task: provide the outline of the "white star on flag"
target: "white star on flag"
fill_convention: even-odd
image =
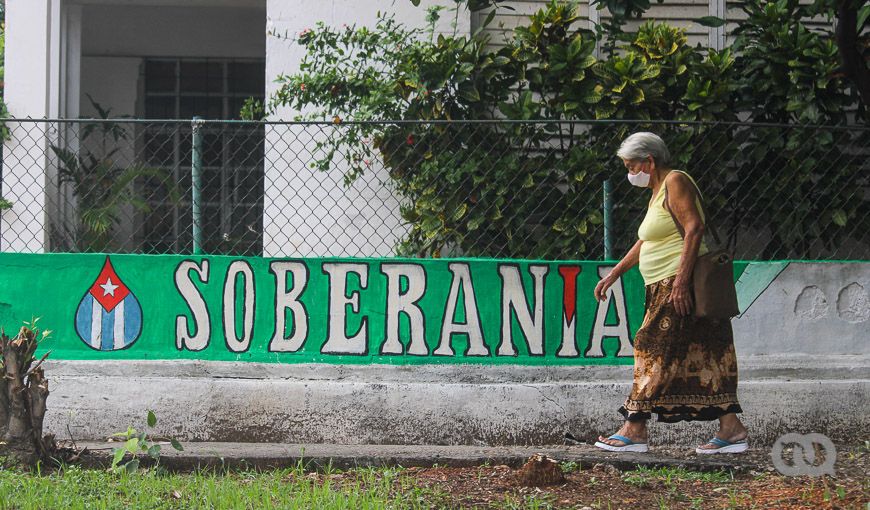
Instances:
[[[104,295],[105,296],[109,295],[114,296],[114,291],[120,286],[112,284],[110,277],[107,277],[106,283],[99,286],[103,289]]]

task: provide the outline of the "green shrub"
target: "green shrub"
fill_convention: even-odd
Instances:
[[[280,77],[281,86],[265,107],[250,104],[247,115],[269,113],[282,106],[310,112],[306,118],[332,118],[337,125],[317,143],[315,167],[327,171],[339,157],[350,167],[344,181],[349,184],[381,158],[403,203],[401,214],[412,228],[397,248],[401,255],[436,256],[450,254],[544,258],[581,258],[601,255],[592,251],[602,237],[601,192],[603,179],[625,174],[614,152],[628,133],[645,128],[658,131],[673,149],[677,165],[702,177],[712,199],[710,207],[726,215],[725,228],[732,243],[741,229],[770,229],[774,248],[795,257],[807,256],[816,240],[832,247],[867,217],[868,200],[842,192],[860,185],[860,174],[851,160],[826,169],[816,155],[839,150],[866,135],[814,130],[746,129],[723,121],[845,124],[847,107],[854,102],[835,72],[838,51],[830,34],[810,31],[802,21],[813,13],[792,0],[744,2],[748,19],[740,23],[734,48],[720,51],[689,45],[684,31],[661,23],[646,22],[632,35],[608,26],[608,58],[596,59],[594,50],[604,33],[587,30],[573,3],[552,1],[519,26],[506,46],[494,50],[483,30],[470,36],[434,34],[438,11],[430,11],[428,30],[409,28],[382,14],[374,28],[318,26],[299,34],[298,42],[307,50],[298,74]],[[614,212],[620,250],[632,244],[644,197],[626,194]],[[473,120],[498,118],[527,121],[523,123],[342,124],[343,120]],[[721,124],[539,123],[535,120],[569,121],[592,118],[716,122]],[[623,9],[623,21],[650,7],[648,1],[634,1]],[[784,185],[801,203],[784,207]]]

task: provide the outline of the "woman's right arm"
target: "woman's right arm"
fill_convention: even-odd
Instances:
[[[638,263],[641,246],[644,241],[638,240],[635,244],[613,269],[609,274],[600,280],[595,289],[594,293],[596,300],[601,301],[605,299],[607,290],[615,283],[617,279]]]

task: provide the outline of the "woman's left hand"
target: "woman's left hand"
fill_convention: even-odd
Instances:
[[[692,289],[689,282],[679,278],[674,281],[670,298],[677,313],[683,316],[689,315],[692,311],[693,307],[693,302]]]

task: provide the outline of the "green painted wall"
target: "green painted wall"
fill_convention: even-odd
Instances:
[[[41,350],[51,350],[52,359],[197,359],[230,361],[418,364],[460,363],[550,365],[632,364],[631,340],[643,318],[643,281],[635,270],[624,276],[604,304],[595,302],[592,292],[602,270],[611,266],[597,262],[554,262],[460,259],[283,259],[161,255],[110,255],[112,270],[104,268],[107,258],[99,254],[0,254],[0,324],[13,334],[23,322],[39,317],[39,326],[53,331]],[[106,307],[113,307],[116,316],[124,309],[125,323],[120,330],[107,318]],[[479,328],[466,315],[466,306],[477,309]],[[276,334],[276,317],[285,317],[285,327]],[[141,310],[141,327],[137,328],[136,303]],[[126,290],[134,297],[118,305]],[[286,282],[282,289],[275,284],[283,275]],[[734,269],[738,276],[746,265],[741,263]]]

